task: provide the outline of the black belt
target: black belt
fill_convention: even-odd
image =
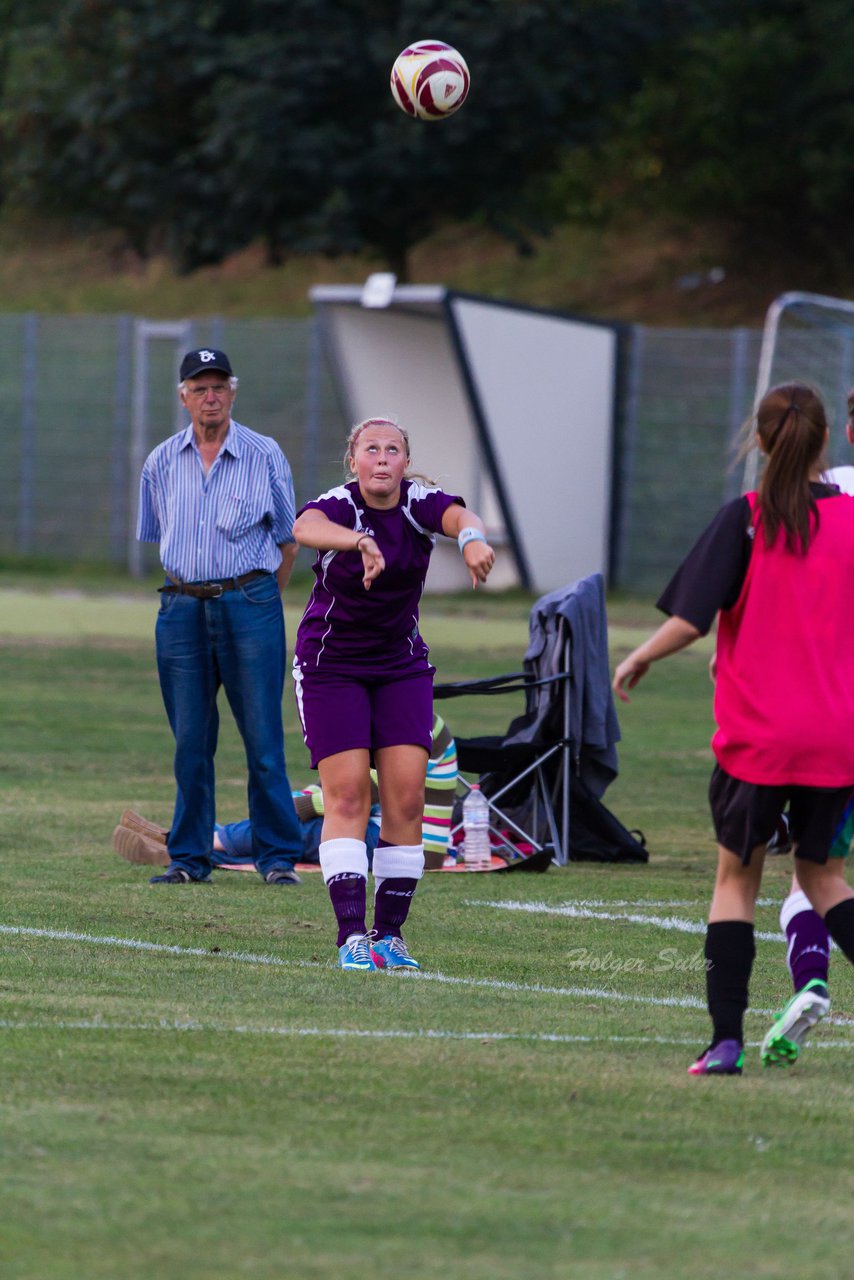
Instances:
[[[262,576],[269,576],[267,571],[255,570],[234,578],[229,578],[216,581],[210,581],[186,583],[174,579],[167,574],[170,584],[158,588],[158,592],[170,594],[184,594],[201,599],[215,599],[221,597],[225,592],[237,589],[243,585]]]

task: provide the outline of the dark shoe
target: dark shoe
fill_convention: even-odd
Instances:
[[[120,819],[120,826],[136,832],[156,841],[163,845],[167,844],[168,830],[146,819],[134,811],[130,810],[124,810]]]
[[[160,866],[170,866],[170,856],[164,844],[124,825],[118,825],[113,832],[112,843],[114,850],[123,858],[130,863]]]
[[[185,869],[174,866],[170,866],[167,871],[160,875],[151,877],[149,883],[154,884],[184,884],[188,883],[201,884],[212,884],[211,877],[207,875],[202,877],[193,877]]]
[[[775,856],[786,854],[792,852],[793,844],[790,832],[788,814],[781,814],[774,832],[766,845],[766,855]]]
[[[281,867],[277,867],[270,870],[264,877],[266,883],[270,885],[292,885],[301,883],[301,877],[291,868]]]
[[[688,1068],[688,1072],[693,1075],[714,1074],[741,1074],[744,1057],[743,1044],[733,1039],[725,1039],[711,1046]]]

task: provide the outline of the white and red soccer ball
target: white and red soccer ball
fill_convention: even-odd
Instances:
[[[467,64],[461,54],[451,46],[439,40],[420,40],[406,47],[395,60],[390,79],[392,95],[399,106],[407,115],[424,120],[437,120],[452,115],[463,105],[469,92],[470,80]]]

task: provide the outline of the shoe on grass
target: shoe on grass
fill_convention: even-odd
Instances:
[[[165,845],[159,841],[123,825],[118,825],[113,832],[112,843],[114,850],[127,861],[136,864],[166,866],[170,865],[170,855]]]
[[[387,935],[373,942],[370,947],[371,958],[377,968],[418,970],[421,966],[410,954],[404,941],[400,936]]]
[[[813,979],[790,999],[769,1030],[762,1043],[760,1054],[763,1066],[788,1066],[796,1061],[808,1031],[827,1015],[831,1006],[826,983],[818,979]]]
[[[776,856],[790,853],[793,848],[793,841],[791,835],[788,814],[781,814],[774,832],[766,845],[766,856]]]
[[[342,970],[375,971],[377,967],[371,955],[371,934],[353,934],[339,948],[338,965]]]
[[[210,875],[199,877],[192,877],[185,869],[172,865],[163,874],[151,877],[149,883],[154,884],[212,884]]]
[[[134,811],[130,809],[123,811],[120,820],[120,826],[139,833],[166,846],[168,830],[146,819]]]
[[[710,1046],[688,1069],[688,1073],[693,1075],[720,1074],[732,1075],[741,1074],[744,1057],[744,1050],[741,1042],[733,1039],[724,1039]]]
[[[275,867],[265,874],[264,878],[266,883],[270,885],[295,885],[301,883],[301,878],[293,868],[283,867]]]

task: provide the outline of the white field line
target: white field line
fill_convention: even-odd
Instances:
[[[577,919],[623,921],[691,934],[706,934],[706,922],[697,922],[674,916],[661,916],[632,912],[617,912],[600,910],[597,904],[584,902],[553,905],[543,902],[466,900],[465,905],[482,908],[525,912],[534,914],[558,916]],[[786,942],[785,935],[779,932],[770,932],[757,930],[754,937],[758,940],[777,942]]]
[[[210,959],[224,958],[252,964],[286,967],[323,968],[328,967],[320,962],[283,959],[267,955],[239,952],[213,951],[209,949],[184,947],[176,944],[166,944],[106,935],[94,935],[66,930],[57,930],[0,924],[0,935],[33,937],[59,941],[68,941],[155,953],[202,957]]]
[[[561,1044],[628,1044],[696,1047],[696,1037],[691,1039],[657,1036],[608,1036],[480,1031],[456,1031],[429,1029],[377,1029],[233,1025],[220,1022],[208,1022],[161,1019],[155,1021],[111,1022],[96,1018],[75,1020],[64,1019],[56,1022],[0,1019],[0,1031],[79,1031],[130,1032],[139,1031],[162,1032],[205,1032],[219,1034],[257,1035],[299,1038],[381,1039],[475,1041],[485,1045],[495,1042],[556,1043]],[[854,1040],[824,1040],[810,1043],[810,1048],[854,1048]],[[746,1042],[746,1048],[759,1048],[761,1041]]]
[[[696,1045],[696,1039],[672,1039],[650,1036],[598,1036],[551,1033],[527,1033],[484,1031],[455,1031],[435,1029],[378,1029],[232,1025],[216,1021],[210,1022],[162,1019],[151,1021],[109,1022],[99,1018],[74,1020],[65,1019],[55,1022],[0,1019],[0,1030],[69,1030],[210,1032],[306,1038],[400,1039],[426,1039],[472,1041],[508,1041],[572,1043],[653,1043],[681,1045]]]
[[[288,968],[334,969],[333,963],[284,959],[279,957],[240,952],[222,951],[212,952],[203,948],[192,948],[109,936],[0,924],[0,935],[34,937],[57,941],[68,941],[155,953],[204,958],[208,960],[227,960],[260,965]],[[435,982],[448,985],[586,999],[598,999],[663,1007],[706,1010],[705,1002],[695,997],[656,997],[617,992],[609,988],[587,987],[558,987],[515,982],[508,980],[466,978],[421,970],[408,972],[405,976],[406,981]]]
[[[681,900],[666,899],[662,900],[644,899],[619,900],[586,898],[573,900],[571,904],[581,907],[596,908],[619,907],[654,908],[668,907],[673,908],[707,908],[709,897]]]
[[[574,905],[596,908],[611,908],[624,907],[647,908],[687,908],[696,907],[707,911],[710,899],[710,894],[700,898],[679,900],[675,899],[640,899],[636,898],[624,900],[583,898],[575,900]],[[772,907],[781,905],[781,899],[772,898],[758,898],[756,905],[760,907]]]
[[[692,996],[649,996],[618,991],[611,987],[562,987],[505,980],[468,978],[421,970],[407,972],[402,980],[453,985],[469,988],[558,996],[563,998],[606,1001],[660,1008],[675,1008],[707,1012],[705,1000]],[[150,953],[202,958],[217,961],[222,960],[276,967],[329,970],[333,969],[331,962],[303,961],[243,952],[217,951],[110,936],[102,936],[68,931],[0,924],[0,935],[41,938],[48,940],[96,945]],[[751,1007],[747,1014],[764,1018],[775,1017],[780,1010]],[[850,1020],[844,1019],[837,1024],[850,1026]],[[824,1021],[834,1024],[838,1021],[831,1016]]]

